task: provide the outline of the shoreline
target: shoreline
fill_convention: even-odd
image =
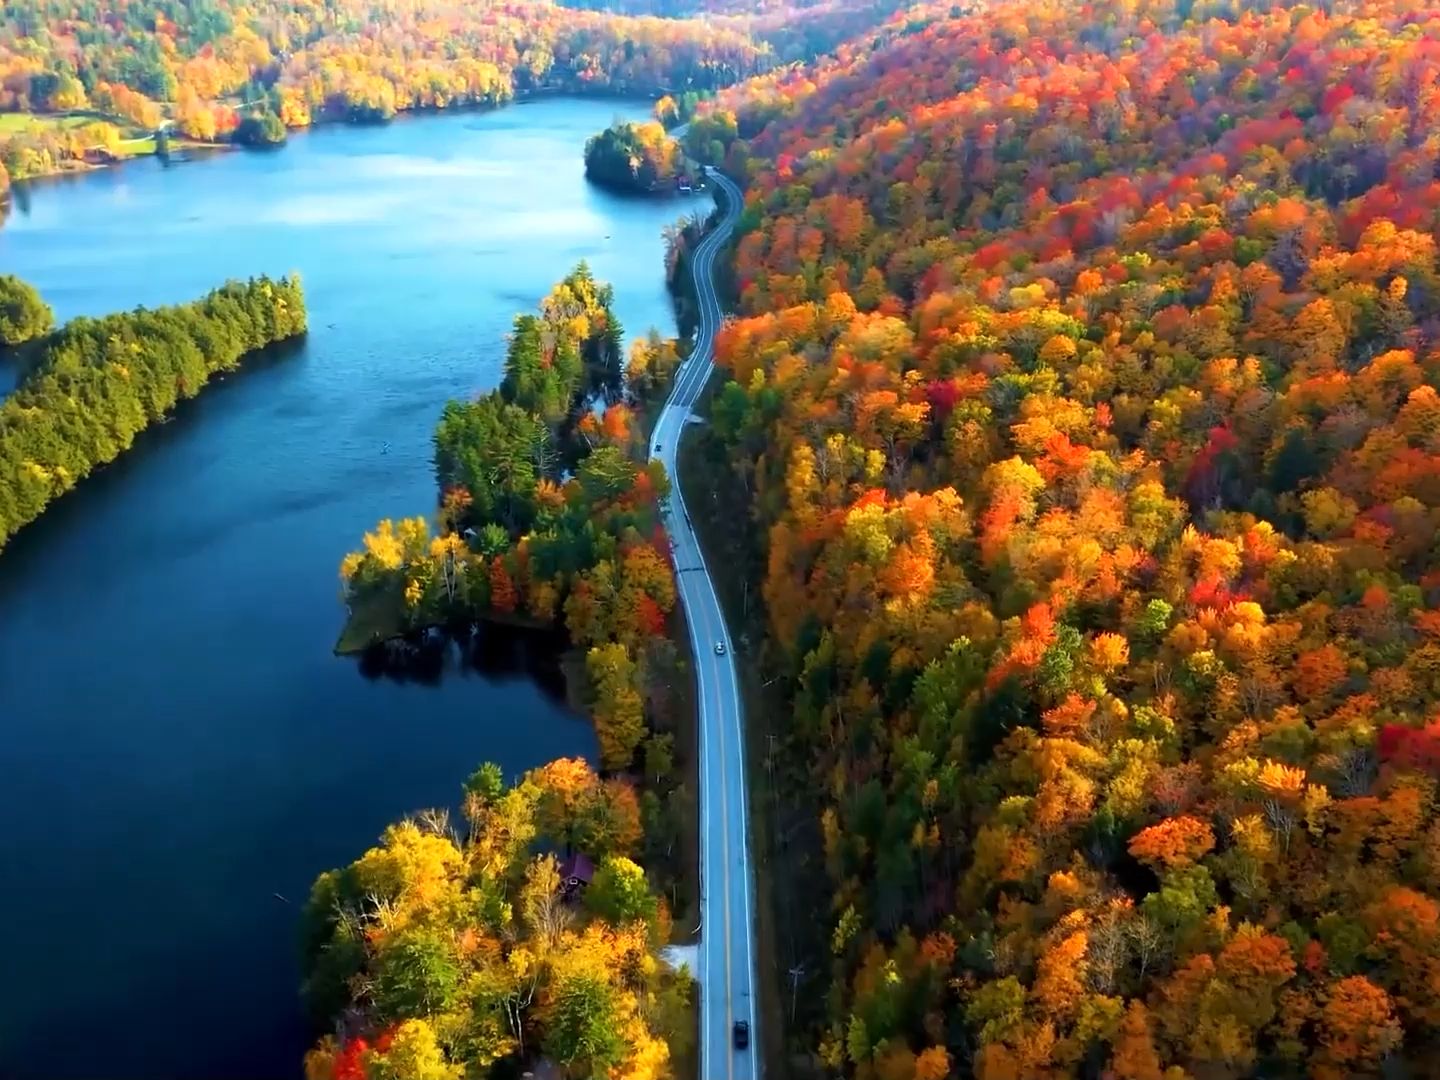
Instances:
[[[268,1038],[235,1053],[235,1069],[251,1076],[290,1076],[312,1044],[296,994],[291,925],[315,875],[360,856],[388,823],[419,807],[447,804],[468,769],[492,757],[512,776],[559,756],[597,758],[588,706],[565,703],[558,667],[583,671],[583,655],[561,660],[514,629],[485,627],[479,663],[460,666],[453,651],[434,681],[426,667],[375,673],[329,655],[345,613],[330,579],[343,547],[386,508],[429,511],[436,497],[428,446],[418,442],[413,469],[397,438],[389,457],[373,454],[382,422],[424,429],[441,398],[490,384],[476,369],[510,328],[512,271],[553,278],[576,258],[564,233],[493,255],[484,239],[464,248],[476,279],[496,286],[473,334],[451,332],[448,312],[477,309],[474,284],[456,281],[438,257],[415,258],[433,270],[417,280],[436,304],[405,333],[404,353],[361,346],[411,309],[386,288],[390,268],[377,257],[352,277],[342,228],[304,233],[313,243],[298,263],[318,292],[326,274],[347,287],[312,300],[310,341],[302,364],[227,379],[96,483],[1,556],[0,621],[18,642],[46,623],[46,601],[90,595],[82,639],[102,672],[52,695],[36,662],[4,690],[29,785],[57,786],[78,767],[58,760],[43,704],[114,740],[117,753],[138,765],[85,798],[120,803],[119,822],[156,821],[128,856],[137,868],[106,908],[133,912],[134,929],[117,916],[110,946],[127,981],[107,982],[101,992],[164,1009],[186,1028],[158,1065],[146,1049],[122,1044],[108,1067],[125,1076],[204,1074],[204,972],[176,964],[157,990],[136,972],[149,944],[142,921],[160,920],[187,955],[241,947],[232,967],[252,1030],[279,1031],[293,1015],[294,1039]],[[164,261],[179,282],[205,275],[232,224],[200,208],[236,194],[265,201],[312,193],[275,176],[326,144],[336,150],[450,156],[463,133],[471,154],[533,173],[537,153],[548,179],[525,194],[524,205],[544,214],[596,214],[593,237],[611,233],[617,300],[636,313],[623,322],[637,333],[653,322],[673,335],[661,287],[664,213],[646,214],[584,192],[577,162],[583,136],[609,123],[616,104],[583,98],[490,117],[460,116],[383,131],[332,129],[282,155],[238,155],[162,172],[154,164],[31,191],[39,229],[11,221],[11,269],[66,283],[66,306],[129,308],[146,261]],[[167,761],[168,730],[196,760],[225,828],[190,827],[162,809],[185,775]],[[213,938],[206,920],[170,890],[156,901],[145,879],[164,872],[164,859],[189,860],[208,895],[225,898],[219,918],[249,945]],[[74,1006],[39,943],[16,970],[45,982],[15,1023],[44,1037],[52,1017]],[[94,1048],[64,1048],[64,1060],[27,1040],[0,1054],[8,1065],[94,1076]],[[366,248],[450,243],[406,234],[413,181],[402,175],[384,180],[397,199]],[[44,581],[95,538],[110,551],[92,590]],[[457,204],[488,215],[507,190],[451,174],[435,185]],[[159,646],[195,660],[173,666],[179,685],[124,674]],[[254,229],[239,262],[293,238],[278,220]],[[64,862],[40,864],[25,852],[40,887],[65,896]],[[118,213],[111,188],[154,188],[143,212]],[[295,768],[298,752],[339,753],[346,757],[338,772]],[[208,701],[204,732],[173,711],[184,700]],[[125,733],[86,702],[122,698]],[[224,766],[222,741],[249,743],[242,769]],[[122,1000],[101,1019],[118,1030],[137,1021]],[[303,460],[293,486],[266,478],[289,460]],[[168,599],[136,611],[130,581]],[[237,479],[237,487],[210,485],[199,472],[216,468]],[[198,639],[194,611],[224,612]],[[369,387],[404,388],[377,411]],[[378,190],[375,179],[346,179],[342,191]],[[339,172],[314,178],[315,190],[342,186]],[[245,794],[258,786],[274,796],[264,807]],[[434,380],[410,379],[421,356]],[[348,499],[335,496],[351,482],[366,488]],[[206,214],[196,226],[168,228],[194,214]],[[356,365],[342,380],[327,378],[341,364]]]
[[[31,184],[45,184],[114,170],[136,161],[157,158],[154,152],[118,156],[109,161],[95,162],[71,159],[62,168],[12,181],[10,189],[0,201],[0,216],[7,212],[13,207],[16,191],[28,189]],[[193,158],[247,149],[235,143],[206,143],[185,141],[169,158],[175,164],[185,163]]]
[[[286,142],[265,149],[282,151],[291,136],[323,128],[346,126],[366,126],[381,127],[404,119],[451,113],[491,113],[537,101],[569,97],[579,99],[610,99],[620,101],[647,101],[652,104],[670,91],[660,89],[629,91],[588,91],[564,88],[542,88],[518,92],[498,104],[470,104],[442,107],[422,107],[401,109],[391,118],[372,121],[356,121],[343,118],[323,119],[302,127],[286,129]],[[109,161],[95,162],[74,159],[67,161],[62,168],[13,180],[9,191],[0,196],[0,215],[9,211],[14,201],[14,190],[38,182],[43,183],[115,169],[141,158],[155,157],[154,152],[118,156]],[[200,142],[175,136],[181,153],[171,156],[178,162],[186,161],[189,154],[205,155],[253,149],[234,142]]]

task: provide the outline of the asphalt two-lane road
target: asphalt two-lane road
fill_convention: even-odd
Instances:
[[[740,693],[731,638],[680,487],[676,462],[681,433],[713,369],[713,346],[722,317],[714,282],[715,259],[734,227],[742,205],[742,193],[730,180],[711,170],[708,179],[726,193],[724,216],[697,247],[692,268],[701,313],[693,351],[682,368],[652,435],[654,456],[663,462],[673,482],[667,524],[672,543],[678,590],[690,631],[697,680],[700,759],[701,937],[698,979],[700,986],[700,1080],[754,1080],[760,1075],[754,960],[754,888],[749,855],[745,758]],[[750,1047],[736,1050],[732,1033],[736,1021],[749,1023]],[[702,491],[689,493],[694,500],[703,497]]]

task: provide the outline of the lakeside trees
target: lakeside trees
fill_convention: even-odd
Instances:
[[[53,325],[53,312],[32,286],[14,275],[2,275],[0,279],[0,346],[12,347],[23,344],[48,332]]]
[[[617,123],[589,139],[585,145],[584,159],[587,178],[614,189],[644,193],[674,182],[684,169],[684,157],[678,141],[668,136],[661,123]]]
[[[121,149],[121,133],[115,124],[96,118],[77,118],[73,121],[52,117],[32,117],[0,127],[0,165],[6,178],[24,180],[82,166],[98,156],[116,156]],[[0,185],[0,202],[3,202],[8,184]]]
[[[828,874],[827,926],[780,925],[799,951],[778,963],[805,967],[794,1041],[836,1076],[1365,1076],[1430,1061],[1440,1038],[1427,980],[1440,968],[1436,725],[1437,575],[1440,279],[1436,123],[1439,25],[1432,10],[1401,0],[1321,8],[1147,2],[1114,8],[999,2],[973,15],[942,5],[916,9],[824,64],[767,78],[704,107],[691,144],[751,181],[736,256],[740,317],[719,334],[717,354],[732,376],[712,407],[714,471],[750,501],[769,628],[767,676],[784,689],[777,770],[811,850],[792,838],[785,858]]]
[[[668,941],[670,906],[691,903],[681,828],[691,796],[676,773],[676,685],[683,676],[665,624],[675,602],[675,583],[658,511],[669,481],[631,429],[648,392],[658,393],[676,348],[653,335],[634,350],[646,373],[646,387],[627,403],[617,394],[622,338],[610,293],[582,263],[542,300],[538,312],[516,318],[500,387],[474,402],[448,402],[435,432],[435,464],[440,496],[439,534],[422,518],[381,522],[340,565],[353,635],[491,620],[563,626],[580,654],[606,776],[598,777],[583,761],[553,761],[506,792],[495,767],[480,770],[467,785],[468,838],[458,844],[446,829],[400,825],[349,870],[317,881],[308,994],[323,1016],[343,1020],[306,1061],[311,1080],[394,1075],[385,1056],[402,1040],[425,1055],[433,1076],[479,1075],[501,1059],[531,1060],[540,1051],[575,1077],[614,1075],[664,1080],[670,1056],[691,1044],[687,982],[661,975],[653,950]],[[600,865],[583,910],[565,902],[553,857],[535,854],[532,841],[584,853]],[[369,866],[400,865],[411,886],[386,875],[384,892],[365,884]],[[430,869],[411,871],[419,845]],[[597,394],[608,402],[597,420]]]
[[[95,107],[143,128],[153,129],[164,106],[185,136],[212,141],[237,130],[239,105],[263,104],[287,127],[302,127],[322,118],[383,120],[403,110],[498,104],[537,89],[642,93],[667,89],[712,89],[767,69],[776,61],[771,48],[738,17],[723,23],[569,10],[547,3],[506,3],[457,8],[425,3],[381,11],[364,0],[346,0],[323,10],[285,0],[173,5],[144,0],[115,13],[91,0],[78,0],[58,7],[32,0],[9,4],[0,31],[0,110],[54,113]]]
[[[266,111],[260,114],[249,116],[240,120],[236,127],[233,138],[235,142],[241,145],[255,147],[273,147],[283,144],[287,137],[285,125],[274,112]]]
[[[623,781],[599,779],[581,759],[563,759],[527,773],[514,787],[505,786],[499,767],[485,764],[465,784],[463,831],[452,828],[446,814],[432,811],[388,828],[381,843],[345,869],[325,873],[315,882],[305,916],[306,996],[315,1012],[337,1026],[305,1057],[306,1080],[459,1078],[484,1075],[501,1062],[527,1063],[542,1052],[572,1077],[623,1076],[636,1080],[663,1080],[670,1075],[671,1048],[690,1045],[689,980],[669,973],[656,954],[670,932],[669,912],[632,859],[639,834],[632,793]],[[578,842],[600,862],[588,894],[571,897],[550,844],[566,848]]]
[[[179,401],[195,396],[215,373],[235,369],[248,354],[306,330],[306,309],[298,277],[275,280],[264,277],[223,285],[195,303],[70,321],[47,340],[36,365],[0,407],[0,549],[21,528],[96,468],[117,458],[143,429],[167,416]]]

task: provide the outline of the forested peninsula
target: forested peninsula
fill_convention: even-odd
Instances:
[[[96,468],[115,460],[149,425],[162,421],[180,401],[195,396],[215,374],[236,369],[250,353],[306,332],[306,308],[299,278],[293,275],[276,280],[265,277],[226,284],[194,303],[74,320],[39,342],[34,364],[13,393],[0,404],[0,546]]]
[[[512,328],[500,387],[476,401],[447,403],[433,437],[440,509],[437,535],[424,518],[380,522],[339,569],[350,614],[341,648],[375,644],[396,633],[443,626],[462,640],[477,621],[562,627],[583,655],[584,698],[598,733],[603,779],[581,760],[552,761],[508,790],[492,766],[467,783],[463,838],[428,814],[391,828],[381,844],[348,870],[320,878],[312,895],[309,996],[319,1019],[332,1027],[307,1060],[307,1075],[323,1080],[382,1074],[397,1046],[454,1070],[485,1069],[503,1058],[526,1064],[542,1052],[574,1075],[669,1076],[669,1058],[693,1043],[688,979],[665,974],[655,950],[669,941],[672,910],[693,918],[694,791],[685,783],[683,663],[671,637],[676,588],[659,511],[670,481],[647,453],[644,410],[663,396],[680,359],[675,344],[653,334],[635,343],[626,363],[610,291],[582,263]],[[599,865],[577,909],[553,858],[537,846],[541,842]]]
[[[674,345],[655,336],[635,343],[627,366],[621,363],[623,333],[611,309],[611,293],[581,264],[542,301],[540,313],[515,318],[500,388],[474,402],[448,402],[434,434],[435,462],[440,501],[438,536],[424,518],[382,522],[342,564],[340,573],[350,615],[341,650],[363,647],[421,628],[462,626],[486,618],[548,626],[561,621],[574,645],[585,650],[602,761],[608,769],[629,766],[645,733],[640,705],[644,668],[653,649],[664,653],[657,663],[673,662],[666,621],[675,604],[674,579],[659,512],[670,483],[661,464],[647,457],[642,408],[663,393],[679,358]]]

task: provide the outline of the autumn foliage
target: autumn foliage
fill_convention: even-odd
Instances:
[[[1440,766],[1440,200],[1440,20],[1410,0],[1315,6],[1148,2],[1098,6],[1000,2],[976,10],[920,5],[823,62],[768,75],[724,94],[691,124],[690,147],[748,183],[734,266],[739,315],[717,338],[728,380],[711,405],[712,452],[751,500],[769,632],[769,677],[787,689],[781,729],[796,768],[808,771],[830,882],[830,928],[788,961],[831,972],[823,992],[801,996],[793,1042],[838,1075],[910,1077],[937,1043],[965,1076],[1114,1076],[1373,1075],[1396,1056],[1421,1067],[1440,1049],[1437,770]],[[944,932],[954,954],[927,967],[916,944]]]
[[[463,826],[452,829],[447,813],[432,811],[388,828],[379,844],[347,867],[322,874],[313,887],[304,920],[307,1001],[330,1030],[305,1057],[306,1080],[458,1080],[547,1058],[571,1076],[621,1076],[634,1080],[665,1080],[672,1075],[670,1045],[688,1046],[689,980],[671,975],[656,954],[671,929],[665,904],[650,892],[643,870],[630,859],[641,833],[632,792],[620,781],[603,781],[579,759],[562,759],[532,771],[508,788],[495,764],[481,767],[465,785]],[[580,845],[600,862],[589,893],[577,893],[567,882],[553,847]]]
[[[439,535],[421,518],[381,522],[341,564],[342,592],[352,615],[346,637],[358,648],[432,628],[465,626],[482,619],[544,627],[561,624],[585,655],[589,696],[605,769],[625,770],[632,764],[649,729],[642,687],[673,660],[666,636],[676,598],[674,575],[659,513],[669,485],[662,464],[650,460],[639,424],[643,409],[674,367],[659,368],[661,356],[675,356],[675,346],[653,334],[637,343],[627,370],[640,378],[627,388],[621,374],[622,333],[611,309],[612,292],[581,264],[542,300],[538,314],[516,317],[500,388],[474,402],[449,402],[435,431],[436,467],[440,495]],[[611,394],[602,416],[585,407],[590,395]]]
[[[181,4],[142,0],[108,6],[93,0],[7,2],[0,24],[0,111],[54,114],[91,109],[115,122],[61,127],[39,125],[0,133],[0,163],[19,179],[121,152],[119,125],[142,137],[169,119],[180,136],[201,141],[250,140],[263,123],[267,142],[283,140],[284,131],[326,121],[384,121],[403,111],[494,106],[538,92],[651,95],[672,89],[690,109],[700,95],[829,47],[846,34],[884,19],[897,5],[893,0],[814,0],[756,5],[710,0],[692,3],[562,4],[521,0],[459,5],[427,0],[391,5],[349,0],[318,6],[287,0],[198,0]]]

